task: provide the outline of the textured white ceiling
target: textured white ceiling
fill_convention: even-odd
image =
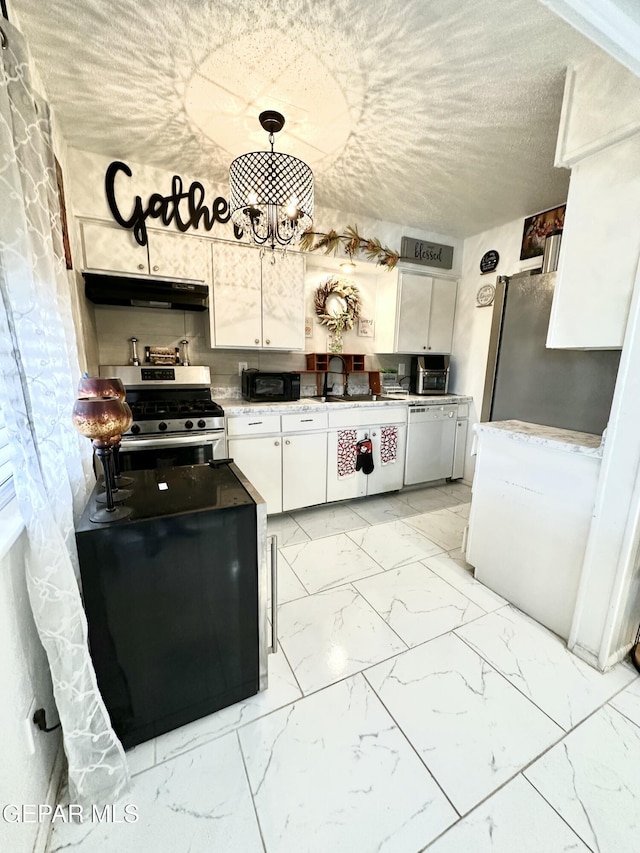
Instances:
[[[230,161],[242,152],[268,147],[256,116],[263,109],[279,109],[286,117],[285,129],[276,137],[276,147],[309,161],[316,175],[316,202],[324,206],[462,237],[554,205],[565,197],[569,173],[552,167],[566,65],[596,49],[536,0],[186,0],[81,0],[59,0],[42,4],[27,0],[10,3],[31,49],[66,140],[76,148],[192,174],[214,182],[225,182]]]

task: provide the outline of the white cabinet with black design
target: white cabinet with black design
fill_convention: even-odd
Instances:
[[[262,254],[259,249],[242,244],[214,243],[213,248],[213,309],[210,313],[211,333],[211,345],[216,347],[259,348],[286,350],[304,350],[304,278],[305,264],[303,255],[292,253]]]
[[[327,500],[334,501],[370,495],[402,488],[403,483],[407,412],[406,407],[369,407],[329,412]],[[373,469],[367,474],[367,465],[356,470],[357,463],[356,446],[362,441],[370,441]]]

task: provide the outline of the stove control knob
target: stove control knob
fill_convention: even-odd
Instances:
[[[201,429],[206,427],[206,421],[202,419],[200,419],[197,424],[198,427],[201,428]]]
[[[158,429],[161,431],[166,431],[167,429],[167,424],[164,422],[160,422],[158,425]]]
[[[140,427],[139,425],[134,423],[131,427],[131,433],[135,435],[139,434],[140,432]]]
[[[185,428],[188,429],[192,429],[193,427],[193,423],[191,420],[187,420],[185,423]]]

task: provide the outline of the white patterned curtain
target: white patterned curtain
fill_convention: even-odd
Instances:
[[[97,685],[87,643],[87,626],[78,587],[74,521],[86,502],[90,468],[90,443],[75,431],[70,420],[79,373],[69,285],[63,257],[59,207],[48,108],[30,89],[27,51],[19,31],[0,18],[5,48],[0,50],[0,399],[14,455],[14,487],[27,534],[26,580],[35,623],[48,658],[68,765],[70,802],[111,802],[129,783],[124,751],[113,731]]]

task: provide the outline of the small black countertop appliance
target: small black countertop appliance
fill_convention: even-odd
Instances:
[[[126,501],[133,513],[126,521],[95,525],[89,519],[95,500],[95,490],[76,529],[83,594],[89,629],[89,643],[98,683],[117,735],[127,748],[253,695],[266,684],[266,505],[234,464],[216,463],[132,471],[132,496]]]
[[[283,371],[279,372],[268,372],[251,369],[242,371],[242,395],[244,399],[253,402],[280,402],[295,401],[300,399],[300,373]]]

